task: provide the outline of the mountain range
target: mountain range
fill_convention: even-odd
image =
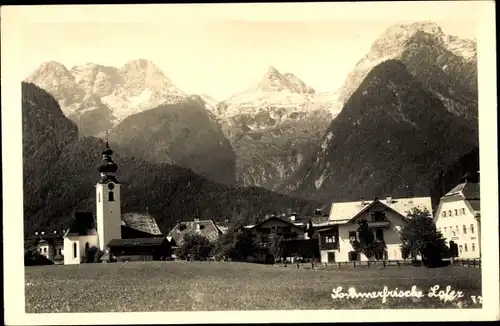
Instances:
[[[76,210],[95,212],[95,192],[94,187],[99,178],[98,169],[105,144],[101,139],[91,136],[79,137],[77,126],[64,115],[55,99],[49,94],[35,85],[23,82],[22,87],[23,139],[23,155],[25,232],[29,234],[41,229],[54,229],[66,228]],[[148,211],[157,221],[162,231],[167,233],[178,220],[191,220],[195,217],[219,221],[250,216],[259,216],[269,213],[293,209],[310,213],[320,204],[279,194],[261,188],[228,186],[207,179],[189,169],[165,163],[152,163],[136,157],[124,155],[128,150],[115,146],[114,160],[120,168],[116,176],[122,185],[122,213]]]
[[[271,65],[261,79],[228,99],[217,101],[207,94],[189,94],[181,90],[152,62],[142,59],[131,61],[119,68],[89,63],[69,69],[57,62],[46,62],[25,80],[45,90],[55,98],[66,117],[74,123],[63,128],[74,130],[76,124],[79,141],[85,142],[87,137],[102,137],[105,130],[109,130],[109,142],[126,157],[157,166],[176,166],[189,169],[195,174],[227,187],[255,186],[297,197],[323,202],[381,195],[428,196],[438,173],[478,147],[477,58],[475,41],[444,34],[439,26],[430,21],[392,26],[374,41],[370,49],[353,68],[340,89],[329,92],[319,92],[291,72],[281,72]]]

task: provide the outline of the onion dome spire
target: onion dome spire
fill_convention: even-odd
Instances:
[[[108,175],[108,176],[114,173],[118,170],[118,166],[114,163],[111,157],[113,153],[113,152],[109,146],[108,139],[108,132],[106,129],[106,147],[104,151],[102,153],[102,157],[103,163],[99,166],[98,170],[101,174],[103,177]]]

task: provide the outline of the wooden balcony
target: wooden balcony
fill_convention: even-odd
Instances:
[[[368,227],[373,228],[389,228],[390,224],[391,223],[387,220],[383,220],[379,221],[368,221]]]

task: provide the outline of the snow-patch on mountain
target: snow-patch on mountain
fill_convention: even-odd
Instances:
[[[344,84],[339,91],[339,101],[344,104],[358,87],[373,68],[383,62],[393,59],[399,60],[405,64],[411,74],[445,103],[448,110],[456,115],[464,117],[473,121],[477,118],[477,56],[475,40],[470,40],[444,34],[441,28],[433,22],[416,22],[409,24],[395,25],[390,27],[373,43],[369,52],[358,62],[356,66],[348,76]]]
[[[174,85],[156,65],[150,61],[143,59],[128,61],[123,67],[118,68],[89,63],[73,67],[69,71],[63,64],[53,61],[44,63],[31,75],[24,81],[33,83],[51,93],[58,101],[64,113],[73,120],[78,119],[78,124],[86,124],[80,117],[84,113],[88,114],[98,109],[100,118],[104,116],[102,112],[106,112],[107,123],[114,126],[127,117],[156,107],[162,104],[171,104],[183,102],[188,96]]]
[[[246,186],[261,186],[271,189],[276,189],[281,183],[302,161],[305,154],[312,145],[319,142],[324,131],[339,112],[341,107],[337,100],[336,94],[330,93],[319,93],[296,76],[290,73],[281,73],[276,68],[271,66],[265,73],[262,79],[244,91],[218,104],[214,114],[221,124],[236,153],[237,161],[237,178],[239,183]]]
[[[218,113],[220,119],[227,121],[236,116],[241,115],[255,116],[267,112],[277,123],[286,121],[294,112],[311,112],[317,110],[327,110],[334,116],[338,114],[339,106],[334,93],[318,93],[311,87],[307,85],[297,77],[291,73],[281,73],[271,65],[266,73],[260,82],[241,93],[235,95],[223,102],[219,104]]]

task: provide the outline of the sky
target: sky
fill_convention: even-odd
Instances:
[[[405,2],[373,6],[366,2],[361,8],[358,3],[330,4],[326,7],[321,4],[272,5],[247,7],[234,5],[184,6],[120,6],[111,11],[109,6],[89,6],[83,9],[73,6],[65,8],[40,8],[30,16],[25,16],[19,34],[22,50],[22,79],[26,78],[45,61],[59,61],[68,68],[89,62],[119,67],[128,61],[141,58],[155,63],[176,86],[188,93],[207,94],[218,100],[224,100],[236,93],[243,91],[262,78],[271,64],[283,73],[291,72],[318,91],[336,91],[356,64],[369,50],[371,45],[386,29],[395,24],[430,20],[439,24],[445,33],[470,38],[476,38],[474,15],[465,15],[468,8],[446,9],[441,4],[437,7],[408,4],[402,7]]]

